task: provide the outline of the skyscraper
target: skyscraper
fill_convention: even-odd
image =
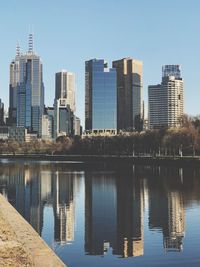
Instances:
[[[116,68],[117,74],[117,130],[124,130],[129,131],[134,129],[139,130],[140,126],[140,122],[143,118],[143,91],[142,74],[143,62],[130,58],[124,58],[119,60],[113,61],[112,68]]]
[[[10,65],[10,74],[9,93],[9,114],[8,123],[9,125],[13,125],[15,126],[17,122],[17,92],[19,83],[20,75],[20,57],[21,53],[20,52],[20,48],[19,43],[16,48],[16,55],[14,61],[13,59]]]
[[[54,112],[54,137],[56,138],[62,135],[69,135],[73,134],[73,120],[75,115],[74,114],[76,108],[75,105],[75,74],[71,72],[65,71],[67,70],[63,70],[55,74],[55,91]]]
[[[67,101],[67,103],[72,111],[75,112],[76,107],[75,106],[75,74],[71,72],[65,71],[67,70],[63,70],[60,72],[56,73],[55,86],[55,99],[61,99],[59,98],[66,99]]]
[[[54,138],[56,138],[60,136],[71,135],[73,134],[73,114],[70,108],[70,107],[67,103],[67,99],[65,98],[61,98],[59,99],[54,101]]]
[[[46,140],[51,140],[53,138],[52,133],[52,119],[48,114],[44,114],[43,116],[42,114],[41,123],[41,131],[40,133],[41,139]]]
[[[183,105],[183,81],[181,77],[180,66],[178,65],[165,65],[162,69],[163,75],[162,79],[162,83],[157,85],[150,85],[148,88],[149,115],[149,126],[152,130],[154,128],[169,127],[176,127],[180,126],[180,118],[182,117],[184,108]]]
[[[20,71],[19,76],[19,81],[17,97],[17,126],[21,126],[27,128],[31,132],[35,132],[39,134],[41,131],[41,118],[43,114],[44,110],[44,88],[42,72],[42,64],[39,56],[36,55],[33,49],[33,36],[31,33],[29,36],[29,49],[26,54],[20,55],[19,60],[19,67]]]
[[[93,59],[85,62],[85,129],[90,132],[96,133],[98,134],[111,133],[115,134],[117,129],[117,99],[116,76],[116,70],[113,68],[108,68],[107,62],[102,59]]]
[[[4,121],[4,104],[0,98],[0,126],[3,126],[5,124]]]

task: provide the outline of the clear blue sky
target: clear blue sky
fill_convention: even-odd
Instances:
[[[183,77],[185,82],[185,112],[191,114],[200,114],[200,81],[200,0],[194,0],[94,0],[34,0],[30,1],[24,0],[2,0],[0,5],[0,97],[8,107],[9,91],[8,87],[9,79],[9,63],[14,57],[17,40],[19,40],[23,51],[27,51],[27,38],[29,31],[29,25],[33,25],[35,38],[35,51],[42,57],[45,88],[45,105],[52,105],[54,97],[54,73],[62,69],[66,69],[75,72],[77,87],[77,114],[84,120],[84,61],[93,58],[105,58],[111,67],[112,60],[128,56],[142,60],[144,65],[144,74],[143,78],[144,84],[145,101],[147,102],[147,85],[159,83],[161,79],[161,66],[165,64],[181,64]]]

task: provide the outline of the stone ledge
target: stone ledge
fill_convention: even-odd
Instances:
[[[52,250],[48,246],[44,241],[32,227],[12,206],[0,193],[0,217],[1,225],[4,225],[5,230],[3,229],[0,233],[0,238],[1,244],[0,249],[7,251],[7,255],[3,259],[5,263],[0,266],[19,266],[52,267],[67,267]],[[8,247],[12,248],[9,255]],[[19,263],[19,265],[16,261],[16,256]],[[13,260],[17,264],[13,265]],[[20,263],[21,259],[23,263]],[[15,252],[15,247],[16,249],[16,255]],[[1,261],[2,264],[2,258]]]

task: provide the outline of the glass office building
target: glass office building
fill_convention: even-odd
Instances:
[[[181,66],[179,65],[164,65],[162,68],[162,77],[166,77],[173,76],[177,79],[181,78]]]
[[[86,119],[85,124],[86,131],[97,133],[116,133],[117,127],[117,91],[116,70],[113,68],[108,68],[107,64],[104,60],[93,59],[85,62],[85,87],[86,91],[85,102],[85,115]]]
[[[39,134],[41,131],[41,118],[44,112],[44,87],[42,73],[42,64],[39,56],[34,53],[31,46],[26,54],[20,55],[19,60],[19,79],[17,97],[17,126],[27,128],[29,132],[34,132]]]
[[[54,101],[54,138],[56,138],[60,136],[70,135],[73,134],[73,113],[70,108],[70,107],[66,98],[61,98],[57,100],[56,98]]]
[[[15,57],[10,64],[10,73],[9,92],[9,117],[7,121],[7,124],[11,126],[16,126],[17,120],[17,95],[19,80],[20,67],[19,62],[20,56],[21,54],[19,45],[17,45],[16,50],[16,55]]]

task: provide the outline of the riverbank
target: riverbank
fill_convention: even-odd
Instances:
[[[31,226],[11,205],[0,193],[0,266],[3,267],[56,267],[67,267],[56,255],[41,238]]]
[[[177,156],[139,156],[117,155],[60,155],[38,154],[3,154],[5,155],[0,155],[0,159],[4,159],[17,160],[15,159],[24,160],[28,160],[51,161],[65,161],[82,163],[105,162],[123,162],[135,164],[148,165],[183,165],[187,164],[198,165],[200,166],[200,157],[186,156],[181,157]]]

